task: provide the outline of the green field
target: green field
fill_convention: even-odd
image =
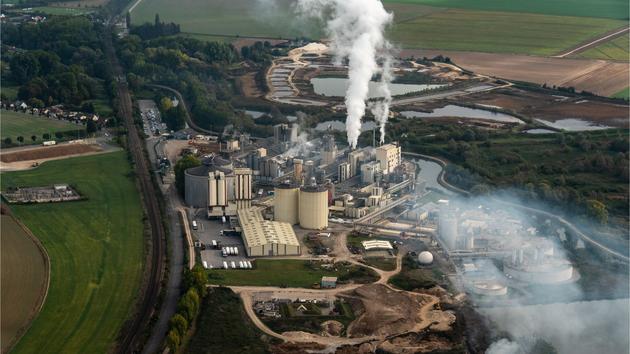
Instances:
[[[624,25],[623,21],[593,18],[549,16],[545,15],[501,12],[474,11],[453,9],[447,11],[437,12],[405,22],[396,24],[390,32],[390,38],[395,43],[399,43],[406,48],[438,49],[543,55],[553,55],[588,39]]]
[[[60,7],[44,6],[39,7],[34,7],[32,12],[42,12],[49,15],[59,15],[76,16],[83,15],[91,13],[95,11],[95,9],[87,8],[74,8]]]
[[[216,269],[208,271],[210,284],[228,285],[275,286],[299,287],[310,288],[315,284],[319,284],[322,276],[341,276],[347,273],[349,267],[339,266],[339,271],[321,269],[318,265],[310,266],[308,261],[296,260],[285,260],[259,259],[255,261],[255,268],[251,270],[231,270]]]
[[[19,86],[14,86],[3,84],[0,90],[1,93],[6,96],[9,101],[13,101],[17,99],[17,95],[19,88]]]
[[[630,34],[626,34],[624,35],[605,42],[595,47],[580,53],[576,56],[583,58],[596,59],[613,60],[628,61],[630,58]]]
[[[615,16],[599,16],[604,18],[577,17],[587,16],[590,12],[572,11],[552,11],[558,6],[537,0],[532,8],[541,13],[519,13],[519,9],[528,7],[528,3],[518,3],[511,1],[502,5],[497,1],[485,1],[483,6],[472,2],[465,9],[447,8],[452,1],[409,0],[387,2],[386,8],[395,14],[394,24],[388,34],[393,43],[404,48],[456,50],[543,55],[553,55],[606,32],[624,25],[628,22],[617,20],[619,12],[611,11]],[[157,11],[163,21],[172,21],[180,24],[182,31],[196,35],[205,34],[212,36],[231,35],[276,38],[292,38],[303,35],[313,38],[322,37],[322,32],[316,22],[301,22],[292,10],[293,0],[277,0],[275,8],[263,8],[260,2],[253,2],[249,0],[215,1],[209,3],[201,0],[185,0],[178,2],[167,0],[144,0],[132,11],[132,20],[134,24],[153,21]],[[585,3],[585,0],[570,0],[571,3]],[[606,0],[613,3],[618,5],[618,1]],[[598,4],[597,8],[605,7]]]
[[[13,143],[17,143],[16,137],[23,136],[25,143],[32,143],[31,136],[34,135],[37,137],[37,141],[43,141],[42,134],[47,133],[54,137],[54,132],[65,132],[79,129],[84,131],[85,127],[61,120],[40,117],[24,113],[5,110],[0,110],[0,121],[1,139],[3,140],[8,137],[12,139]]]
[[[3,174],[1,184],[3,191],[6,187],[31,185],[38,186],[65,183],[73,184],[88,199],[83,201],[34,205],[20,205],[12,206],[13,213],[38,237],[49,254],[51,265],[51,276],[49,292],[42,311],[26,334],[18,344],[13,353],[104,353],[111,349],[124,322],[132,313],[134,301],[138,293],[143,265],[143,215],[139,197],[132,176],[126,153],[119,152],[48,162],[33,170]]]
[[[623,20],[628,18],[629,7],[627,0],[600,0],[596,1],[586,0],[530,0],[526,1],[512,0],[398,0],[384,0],[385,4],[396,3],[400,3],[419,4],[440,7],[492,11],[527,13],[533,13],[564,16],[597,17],[604,18],[619,19]]]
[[[627,88],[613,95],[613,97],[621,98],[630,99],[630,87],[627,87]]]

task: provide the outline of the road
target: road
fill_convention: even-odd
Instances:
[[[108,33],[104,33],[104,45],[108,61],[114,75],[117,79],[117,89],[119,104],[117,115],[122,118],[127,132],[128,149],[133,161],[134,169],[142,199],[144,208],[150,227],[150,249],[145,266],[145,281],[143,291],[140,292],[135,314],[121,331],[116,349],[117,353],[132,353],[138,350],[142,345],[143,336],[150,326],[150,320],[154,311],[154,306],[159,302],[160,285],[164,274],[163,267],[164,263],[165,233],[162,222],[162,216],[150,172],[150,165],[145,156],[142,141],[134,123],[132,101],[124,76],[122,68],[118,61],[112,41],[113,28]]]
[[[184,249],[182,237],[182,226],[178,215],[179,201],[179,197],[173,183],[165,193],[165,198],[168,202],[167,208],[168,212],[170,232],[169,233],[169,273],[161,308],[157,320],[154,325],[150,336],[144,347],[142,352],[147,354],[152,353],[157,353],[161,348],[169,327],[169,319],[176,313],[177,305],[181,292],[181,287],[182,275],[184,268]]]
[[[581,45],[576,48],[570,50],[560,54],[552,57],[559,58],[563,58],[576,53],[586,50],[590,48],[598,45],[602,42],[609,40],[622,35],[630,30],[630,27],[627,26],[623,28],[616,30],[611,33],[604,34],[604,35],[594,39],[585,44]]]
[[[176,95],[179,102],[184,108],[186,118],[186,122],[187,126],[197,131],[216,136],[220,136],[220,133],[202,128],[197,125],[192,119],[190,115],[190,112],[183,97],[180,92],[170,87],[162,85],[156,84],[147,84],[146,86],[157,88],[169,91]]]
[[[557,220],[568,228],[572,232],[586,242],[598,248],[614,258],[626,263],[630,263],[630,257],[627,256],[605,245],[584,233],[572,223],[562,217],[562,216],[538,209],[497,199],[495,197],[495,201],[531,212],[540,214]],[[437,163],[443,168],[438,177],[438,183],[443,186],[443,187],[459,194],[470,196],[469,192],[449,184],[445,179],[445,167],[448,163],[446,161],[436,157],[420,154],[407,152],[402,155],[426,159]]]

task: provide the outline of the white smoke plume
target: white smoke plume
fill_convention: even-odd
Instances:
[[[387,88],[391,59],[383,59],[380,68],[377,58],[389,58],[388,51],[390,46],[384,35],[385,27],[391,23],[393,15],[385,10],[380,0],[297,0],[297,11],[305,16],[316,17],[326,22],[326,31],[331,40],[331,49],[336,58],[336,62],[340,63],[347,59],[349,68],[349,85],[346,92],[345,103],[347,110],[346,128],[349,146],[356,147],[361,130],[361,121],[365,113],[370,81],[374,74],[381,74],[383,91],[388,94],[384,104],[380,104],[379,122],[383,131],[388,114],[391,97]]]
[[[385,55],[382,59],[381,79],[378,88],[378,95],[381,99],[372,103],[370,107],[371,111],[379,125],[380,133],[380,143],[384,143],[385,137],[385,127],[389,114],[389,107],[392,101],[391,92],[389,88],[389,84],[393,77],[391,67],[392,59],[390,55]]]
[[[490,346],[486,352],[486,354],[521,354],[522,351],[518,343],[512,342],[506,339],[502,339],[496,342],[495,342]]]

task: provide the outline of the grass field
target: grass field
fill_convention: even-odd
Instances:
[[[602,33],[624,25],[623,21],[593,18],[549,16],[545,15],[502,12],[475,11],[455,9],[450,9],[446,11],[438,12],[401,23],[396,24],[390,32],[390,38],[395,43],[399,43],[406,48],[440,49],[506,53],[520,53],[546,56],[555,54]]]
[[[9,101],[13,101],[17,99],[17,95],[19,88],[19,86],[14,86],[3,84],[0,90],[0,92],[6,96]]]
[[[43,6],[41,7],[34,7],[32,12],[42,12],[49,15],[57,15],[76,16],[88,14],[96,11],[95,9],[87,8],[73,8],[61,7]]]
[[[42,310],[30,329],[17,345],[13,353],[104,353],[111,349],[124,321],[129,317],[138,291],[143,265],[143,236],[142,209],[125,151],[113,153],[48,162],[33,170],[3,174],[1,184],[3,190],[11,186],[33,185],[37,186],[64,183],[74,184],[87,200],[75,202],[35,205],[18,205],[12,207],[13,212],[38,237],[49,254],[51,265],[51,275],[49,293]]]
[[[19,112],[4,110],[0,110],[0,120],[1,140],[10,137],[16,144],[18,136],[24,136],[24,143],[32,143],[31,136],[34,135],[37,137],[37,141],[43,141],[42,134],[47,133],[54,137],[54,132],[65,132],[79,129],[84,131],[85,127],[61,120],[45,118]]]
[[[486,6],[474,5],[480,1],[470,3],[469,9],[446,8],[448,1],[410,0],[398,2],[387,2],[386,8],[395,13],[395,23],[388,33],[395,45],[406,48],[455,50],[544,55],[553,55],[610,30],[623,26],[627,21],[617,20],[615,16],[601,16],[610,18],[592,18],[546,15],[541,13],[565,15],[585,15],[589,12],[578,13],[568,10],[563,12],[545,11],[545,7],[556,8],[540,0],[536,0],[534,8],[540,13],[519,13],[519,9],[527,7],[527,2],[520,6],[514,0],[502,5],[497,1],[482,1]],[[292,10],[293,0],[275,0],[275,6],[263,7],[260,2],[245,0],[221,0],[210,2],[199,0],[185,0],[178,2],[167,0],[144,0],[132,11],[132,20],[134,24],[153,21],[157,11],[162,20],[179,23],[183,32],[213,36],[230,35],[276,38],[292,38],[302,35],[317,39],[324,34],[315,22],[306,23],[298,18]],[[569,0],[578,3],[585,3],[585,0]],[[502,10],[502,12],[483,10]],[[606,0],[616,3],[616,0]]]
[[[384,0],[385,4],[396,3],[400,3],[419,4],[440,7],[492,11],[527,13],[533,13],[564,16],[595,17],[617,19],[627,19],[629,9],[627,0],[600,0],[596,1],[586,0],[531,0],[527,1],[507,0],[478,0],[474,1],[468,0]]]
[[[208,271],[209,277],[209,283],[223,285],[241,285],[264,286],[276,286],[299,287],[310,288],[314,284],[319,284],[322,276],[340,276],[348,271],[348,267],[343,267],[338,271],[321,269],[317,266],[311,267],[308,261],[296,260],[282,260],[260,259],[255,261],[255,269],[249,270],[230,270],[216,269]]]
[[[14,219],[7,215],[1,215],[1,226],[0,252],[1,266],[0,271],[2,294],[1,309],[1,329],[0,334],[2,338],[1,351],[5,352],[18,334],[27,324],[43,299],[47,284],[46,260],[38,247]]]
[[[627,88],[613,95],[613,97],[621,98],[630,99],[630,87]]]
[[[626,61],[630,60],[630,34],[626,34],[624,35],[605,42],[593,48],[587,50],[578,54],[577,57],[592,59],[618,60],[622,61]]]

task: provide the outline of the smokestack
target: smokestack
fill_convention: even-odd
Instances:
[[[521,248],[519,251],[519,265],[522,265],[524,260],[524,250]]]
[[[294,166],[294,176],[295,182],[299,185],[301,185],[302,181],[303,167],[303,161],[300,159],[295,159],[293,160]]]
[[[298,0],[297,8],[300,13],[326,21],[326,31],[331,41],[331,49],[336,57],[336,64],[348,59],[348,70],[349,84],[346,91],[345,102],[347,110],[346,128],[349,146],[354,149],[357,145],[358,139],[361,132],[361,121],[365,114],[370,82],[372,77],[376,74],[381,74],[381,80],[378,90],[383,99],[370,107],[380,125],[382,141],[384,137],[385,123],[389,114],[389,104],[392,99],[388,85],[391,78],[391,46],[384,36],[385,29],[392,21],[393,15],[385,10],[380,0]]]

